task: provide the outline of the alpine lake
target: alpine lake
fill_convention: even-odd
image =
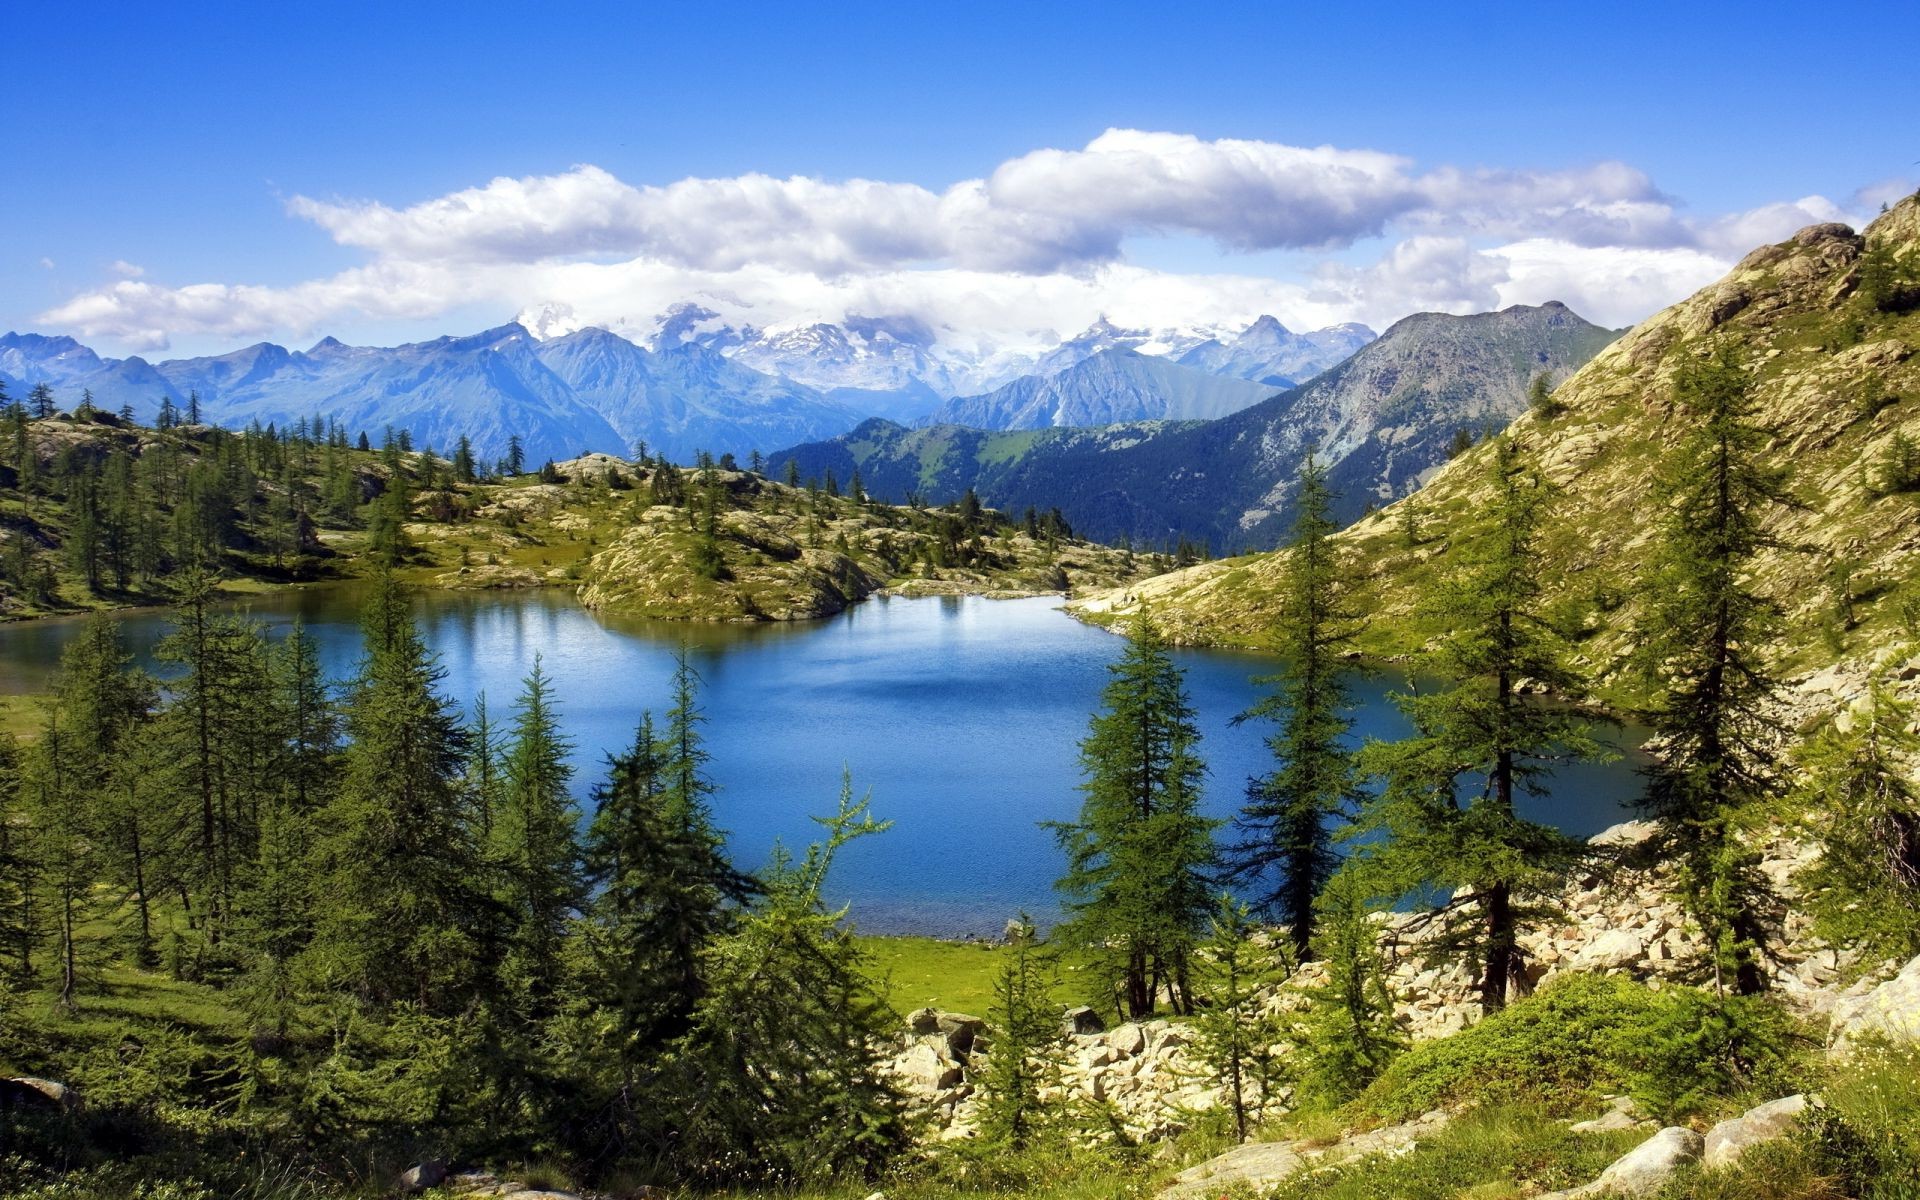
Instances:
[[[972,597],[873,598],[834,617],[802,624],[706,625],[629,619],[593,613],[559,590],[415,593],[416,618],[446,674],[441,689],[468,711],[480,695],[503,724],[537,655],[550,678],[572,749],[574,791],[585,813],[610,753],[630,744],[642,712],[665,713],[675,653],[684,645],[699,676],[717,820],[738,866],[756,868],[780,844],[798,854],[822,833],[811,817],[833,811],[845,770],[889,831],[846,846],[834,867],[830,889],[863,933],[962,937],[998,935],[1008,918],[1023,912],[1045,923],[1058,914],[1062,854],[1043,822],[1073,819],[1080,803],[1079,745],[1123,641],[1066,615],[1057,596],[1003,601]],[[1234,721],[1262,694],[1254,679],[1273,672],[1277,660],[1247,653],[1181,649],[1175,653],[1199,717],[1207,813],[1229,819],[1242,802],[1249,779],[1271,771],[1270,724]],[[1613,763],[1562,766],[1522,814],[1584,837],[1631,816],[1641,730],[1601,728],[1601,736],[1621,752]],[[251,597],[233,604],[280,634],[298,618],[315,640],[331,679],[349,678],[360,655],[360,588],[337,586]],[[79,617],[0,624],[0,694],[44,692]],[[1411,684],[1402,668],[1354,679],[1356,738],[1402,736],[1408,727],[1389,695]],[[164,609],[117,614],[137,663],[166,677],[150,653],[169,626]]]

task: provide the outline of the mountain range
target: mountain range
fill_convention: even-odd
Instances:
[[[1327,464],[1342,521],[1411,491],[1446,460],[1457,432],[1498,428],[1526,409],[1528,388],[1537,374],[1557,383],[1617,337],[1556,302],[1467,316],[1426,313],[1405,318],[1340,364],[1310,381],[1215,420],[1123,423],[1100,429],[1048,428],[998,433],[948,424],[912,429],[882,421],[868,421],[845,435],[775,455],[771,469],[780,472],[790,458],[801,477],[849,479],[857,468],[868,491],[887,499],[913,493],[937,504],[972,487],[985,503],[1008,510],[1060,508],[1079,534],[1158,545],[1184,537],[1222,551],[1270,547],[1280,539],[1292,516],[1291,491],[1308,447]]]
[[[70,337],[25,333],[0,334],[0,380],[16,395],[45,382],[69,408],[88,390],[99,407],[131,406],[139,419],[151,420],[164,399],[182,407],[196,393],[205,419],[225,424],[287,424],[302,418],[329,417],[353,431],[405,430],[416,444],[446,450],[464,435],[483,458],[500,458],[515,435],[532,462],[593,451],[629,453],[637,441],[682,462],[701,450],[738,455],[836,436],[872,416],[916,422],[983,380],[996,385],[974,396],[980,421],[1012,424],[1040,419],[1093,422],[1171,416],[1214,416],[1253,404],[1273,388],[1244,378],[1329,365],[1371,334],[1357,325],[1295,336],[1267,317],[1245,330],[1157,334],[1100,323],[1043,354],[962,355],[940,347],[927,327],[911,319],[850,316],[843,322],[769,331],[725,325],[711,310],[683,304],[663,315],[642,344],[597,327],[569,329],[563,317],[544,312],[480,333],[390,347],[357,347],[327,337],[303,352],[264,342],[222,355],[162,361],[105,358]],[[985,399],[1011,387],[1026,403]]]

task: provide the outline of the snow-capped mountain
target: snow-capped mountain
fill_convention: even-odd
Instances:
[[[1241,410],[1272,396],[1277,389],[1263,384],[1217,375],[1124,348],[1109,348],[1050,376],[1033,373],[986,394],[949,400],[922,424],[952,424],[992,430],[1004,430],[1091,426],[1133,421],[1215,419]]]
[[[71,339],[12,334],[0,338],[0,378],[17,397],[39,381],[54,387],[59,405],[71,408],[88,387],[101,408],[131,404],[139,418],[150,421],[164,398],[183,406],[189,393],[198,395],[204,419],[232,426],[257,421],[284,426],[302,418],[330,420],[378,438],[387,427],[407,431],[416,445],[448,450],[464,435],[483,458],[498,458],[517,435],[530,461],[569,457],[591,450],[627,454],[637,439],[683,462],[699,450],[740,455],[846,431],[863,415],[804,386],[763,374],[695,344],[654,352],[599,329],[541,341],[514,322],[478,334],[384,348],[348,346],[328,337],[302,353],[265,342],[223,355],[148,364],[142,359],[105,360]]]
[[[1177,360],[1190,349],[1222,337],[1224,331],[1194,328],[1159,330],[1116,326],[1103,314],[1087,330],[1063,342],[1037,359],[1030,373],[1043,377],[1052,377],[1107,350],[1130,350],[1146,356]]]
[[[466,435],[483,456],[498,457],[515,434],[531,458],[568,457],[586,450],[625,452],[638,440],[681,460],[698,450],[743,455],[834,436],[873,416],[911,424],[939,417],[998,429],[1222,415],[1254,402],[1280,384],[1315,374],[1373,337],[1360,325],[1294,335],[1268,316],[1244,330],[1123,328],[1103,318],[1074,338],[1029,346],[969,347],[913,318],[848,315],[840,321],[761,327],[685,302],[648,320],[614,330],[583,328],[564,304],[530,307],[518,321],[476,334],[387,347],[350,347],[329,336],[303,352],[264,342],[220,355],[164,361],[104,358],[72,338],[18,333],[0,336],[0,379],[17,397],[44,381],[69,408],[89,389],[100,408],[130,406],[141,420],[151,420],[164,399],[183,406],[196,393],[206,419],[229,424],[327,418],[377,437],[388,425],[442,451]]]
[[[1263,315],[1244,331],[1225,341],[1213,337],[1188,348],[1177,361],[1213,373],[1285,387],[1304,382],[1349,358],[1362,347],[1378,336],[1364,324],[1343,324],[1304,334],[1294,334],[1271,316]]]

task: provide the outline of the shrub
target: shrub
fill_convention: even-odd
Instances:
[[[1606,1093],[1627,1092],[1652,1113],[1669,1120],[1715,1107],[1716,1100],[1758,1089],[1791,1092],[1798,1054],[1812,1046],[1776,1004],[1767,998],[1716,997],[1696,989],[1673,987],[1659,992],[1618,976],[1570,975],[1457,1035],[1418,1046],[1401,1057],[1359,1098],[1362,1110],[1397,1121],[1437,1107],[1535,1103],[1568,1114]]]

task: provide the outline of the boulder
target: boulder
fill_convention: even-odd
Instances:
[[[1107,1043],[1120,1057],[1129,1057],[1140,1054],[1146,1048],[1146,1036],[1141,1024],[1130,1022],[1118,1026],[1107,1034]]]
[[[1619,1131],[1635,1128],[1650,1123],[1641,1118],[1631,1098],[1623,1096],[1611,1097],[1609,1110],[1600,1117],[1575,1123],[1569,1126],[1570,1131],[1577,1133],[1594,1133]]]
[[[930,1007],[923,1007],[910,1012],[907,1018],[908,1026],[911,1032],[918,1035],[932,1034],[938,1030],[940,1015],[938,1011]]]
[[[0,1081],[0,1111],[15,1109],[38,1109],[69,1114],[78,1113],[83,1106],[79,1092],[59,1082],[36,1077],[17,1077]]]
[[[1660,1131],[1612,1164],[1593,1182],[1560,1195],[1566,1200],[1584,1200],[1588,1197],[1606,1196],[1645,1197],[1657,1193],[1679,1168],[1701,1159],[1704,1143],[1700,1134],[1682,1127],[1668,1127]]]
[[[978,1037],[987,1027],[984,1019],[963,1013],[952,1012],[938,1014],[937,1030],[945,1035],[950,1052],[957,1058],[964,1060],[971,1052]]]
[[[1070,1008],[1064,1014],[1065,1032],[1074,1035],[1085,1035],[1101,1033],[1105,1028],[1104,1021],[1095,1010],[1088,1006],[1084,1005]]]
[[[1797,1094],[1754,1107],[1740,1116],[1716,1124],[1706,1135],[1704,1146],[1704,1165],[1709,1168],[1732,1167],[1749,1147],[1788,1136],[1795,1128],[1807,1106],[1806,1096]]]
[[[1179,1173],[1161,1194],[1164,1200],[1209,1200],[1239,1184],[1256,1192],[1282,1183],[1307,1165],[1308,1161],[1288,1143],[1251,1143],[1242,1145]]]
[[[1920,957],[1915,957],[1893,978],[1881,984],[1862,997],[1843,1001],[1835,1005],[1831,1021],[1829,1056],[1842,1057],[1849,1051],[1852,1042],[1864,1036],[1873,1035],[1896,1039],[1920,1040]]]
[[[400,1174],[395,1183],[396,1189],[404,1194],[412,1194],[438,1187],[448,1179],[448,1169],[445,1164],[435,1160],[425,1160],[408,1168]]]
[[[1646,944],[1638,934],[1631,930],[1615,928],[1606,930],[1583,948],[1574,959],[1572,965],[1575,970],[1602,972],[1630,967],[1645,957]]]

